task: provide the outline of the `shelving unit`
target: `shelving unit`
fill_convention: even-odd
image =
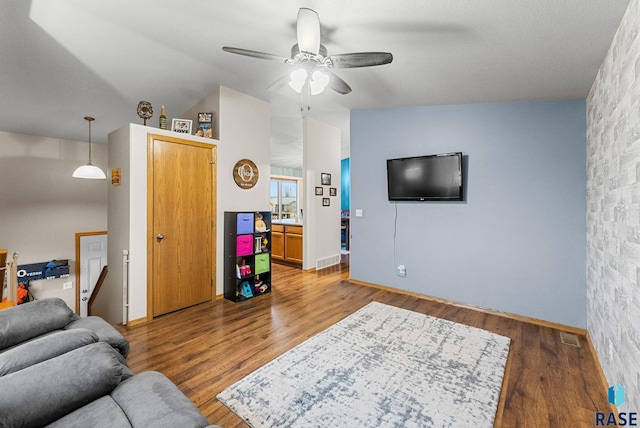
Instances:
[[[235,302],[242,301],[267,293],[271,291],[271,212],[224,212],[224,219],[225,241],[224,240],[225,264],[224,298]]]

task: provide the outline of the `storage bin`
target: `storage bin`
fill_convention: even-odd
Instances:
[[[254,213],[237,213],[237,235],[246,234],[252,234],[254,231]]]
[[[253,235],[237,235],[236,255],[239,256],[249,255],[253,254],[253,244],[254,242]]]
[[[270,271],[269,254],[270,253],[262,253],[264,254],[259,254],[255,256],[255,273],[256,275]]]

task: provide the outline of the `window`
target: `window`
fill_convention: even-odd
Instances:
[[[294,179],[276,179],[272,178],[270,182],[270,200],[272,215],[272,219],[296,219],[298,215],[298,193],[298,181]]]

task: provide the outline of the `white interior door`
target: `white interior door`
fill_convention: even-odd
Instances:
[[[80,256],[77,262],[80,267],[80,274],[77,280],[79,285],[80,293],[80,316],[85,317],[88,315],[88,302],[104,266],[107,266],[107,235],[106,234],[89,234],[80,236]]]

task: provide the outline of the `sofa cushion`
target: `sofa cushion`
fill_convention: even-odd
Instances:
[[[80,318],[63,327],[68,330],[79,328],[85,328],[96,333],[100,341],[108,343],[115,348],[126,358],[129,352],[129,342],[116,330],[114,326],[110,324],[100,317],[94,316],[87,316],[89,317]]]
[[[66,415],[45,427],[50,428],[130,428],[131,425],[127,417],[121,409],[108,394]]]
[[[60,355],[78,348],[98,341],[98,336],[94,333],[86,329],[77,329],[68,331],[62,330],[56,331],[50,334],[27,341],[0,352],[0,377]]]
[[[122,366],[118,358],[118,353],[109,345],[103,342],[97,342],[66,353],[10,374],[0,377],[0,410],[5,426],[16,427],[42,426],[52,422],[73,411],[111,392],[121,380]]]
[[[159,372],[150,371],[137,374],[122,383],[111,393],[111,397],[122,409],[127,416],[133,427],[158,428],[200,428],[209,426],[208,421],[190,400],[167,378]]]
[[[49,298],[35,301],[16,306],[0,311],[0,350],[8,348],[12,346],[30,339],[55,330],[60,330],[77,318],[75,315],[62,299],[56,298]]]

